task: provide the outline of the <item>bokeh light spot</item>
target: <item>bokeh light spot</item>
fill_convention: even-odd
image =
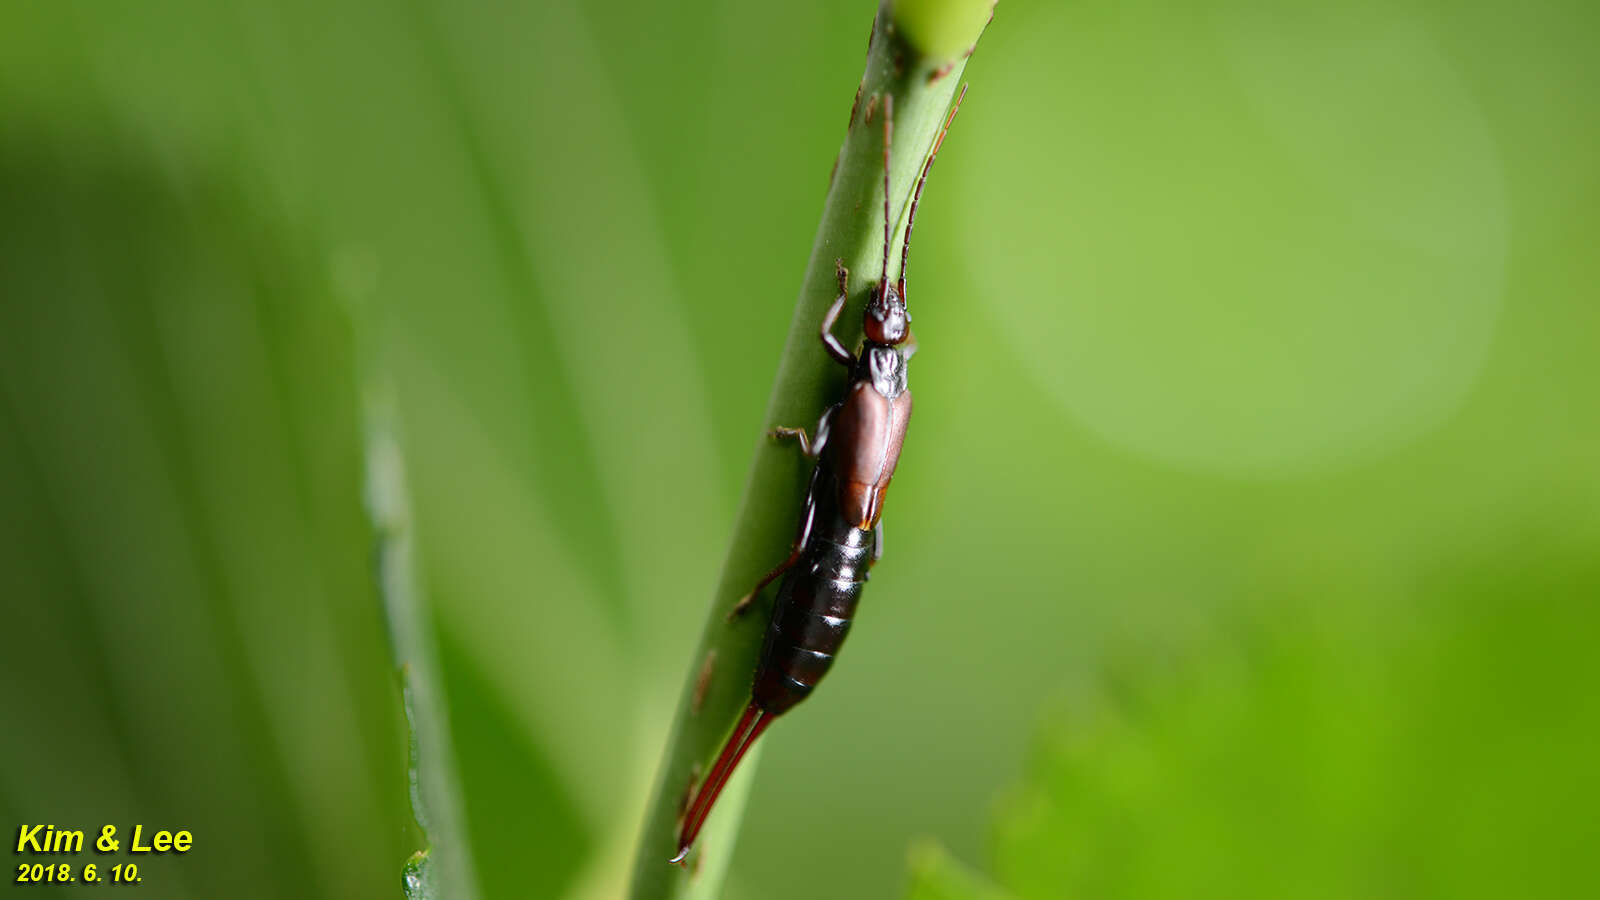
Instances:
[[[1007,64],[986,70],[990,125],[971,129],[972,153],[993,177],[965,179],[972,275],[1006,336],[1073,417],[1101,438],[1128,451],[1182,466],[1272,477],[1343,465],[1392,448],[1434,427],[1460,405],[1483,366],[1500,306],[1507,239],[1503,176],[1487,124],[1467,86],[1424,28],[1397,10],[1276,12],[1238,6],[1175,18],[1169,9],[1068,8],[1008,32]],[[1041,96],[1041,78],[1057,85]]]

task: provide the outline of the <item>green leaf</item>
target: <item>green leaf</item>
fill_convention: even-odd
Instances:
[[[444,896],[439,890],[429,850],[419,850],[407,860],[403,869],[403,887],[407,900],[438,900]]]
[[[907,900],[1005,900],[1010,896],[995,885],[985,876],[955,858],[941,845],[930,839],[914,844],[909,855],[910,881],[906,895]]]
[[[1574,812],[1600,804],[1600,781],[1580,777],[1600,714],[1584,661],[1593,629],[1579,627],[1600,589],[1600,574],[1587,550],[1560,550],[1561,539],[1547,536],[1509,543],[1500,556],[1461,562],[1423,579],[1419,599],[1396,597],[1364,609],[1271,611],[1252,626],[1229,629],[1170,658],[1144,650],[1127,653],[1094,685],[1052,711],[1022,783],[1004,803],[994,831],[996,877],[1020,897],[1140,897],[1563,896],[1591,893],[1596,883],[1571,828]],[[1524,548],[1545,547],[1533,568]]]
[[[460,777],[456,765],[447,690],[439,657],[433,610],[422,587],[405,465],[397,433],[396,411],[386,369],[373,347],[381,330],[359,310],[354,317],[364,338],[361,356],[367,507],[375,540],[376,576],[389,627],[390,640],[402,684],[410,736],[410,793],[413,815],[428,843],[404,863],[403,880],[408,898],[473,898],[479,895],[474,860],[468,837]]]
[[[404,807],[401,713],[367,565],[350,341],[319,262],[274,210],[224,163],[197,147],[160,147],[84,107],[67,116],[16,103],[0,115],[0,261],[8,284],[0,308],[0,480],[0,565],[7,637],[0,673],[14,704],[0,749],[0,791],[15,816],[88,829],[91,822],[189,830],[212,851],[149,860],[144,881],[168,897],[366,897],[380,884],[393,896],[396,870],[413,842]]]
[[[557,897],[570,886],[580,866],[594,849],[568,786],[562,782],[561,771],[516,726],[517,718],[502,695],[476,665],[467,647],[447,628],[440,633],[441,662],[450,703],[450,722],[467,813],[466,828],[475,859],[494,863],[477,867],[483,897]]]

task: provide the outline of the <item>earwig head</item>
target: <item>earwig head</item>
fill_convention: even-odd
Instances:
[[[866,307],[863,322],[864,332],[867,340],[878,344],[891,346],[900,344],[909,335],[910,317],[903,298],[895,285],[885,283],[874,291]]]

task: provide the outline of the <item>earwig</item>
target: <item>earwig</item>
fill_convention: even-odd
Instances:
[[[683,815],[674,863],[683,862],[732,772],[772,721],[805,699],[830,668],[847,635],[864,584],[883,547],[881,520],[884,498],[899,459],[912,408],[907,365],[916,348],[906,304],[906,266],[917,207],[930,169],[966,93],[964,85],[923,165],[909,205],[898,279],[889,282],[892,230],[890,184],[893,97],[883,95],[883,251],[881,277],[872,287],[863,318],[864,341],[859,356],[848,351],[831,331],[848,299],[848,271],[841,260],[836,263],[839,293],[820,324],[819,337],[828,354],[851,373],[844,397],[824,412],[810,437],[803,428],[774,427],[772,437],[796,440],[802,453],[814,461],[797,534],[788,557],[764,576],[729,616],[739,613],[770,583],[782,578],[754,679],[751,699]],[[867,104],[867,119],[873,116],[875,96]]]

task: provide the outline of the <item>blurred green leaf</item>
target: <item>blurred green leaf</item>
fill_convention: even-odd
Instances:
[[[909,859],[910,879],[906,895],[907,900],[1005,900],[1009,895],[995,886],[984,876],[952,857],[941,845],[931,840],[924,840],[913,845]]]
[[[467,812],[467,825],[475,858],[491,862],[480,875],[483,897],[562,896],[593,849],[593,841],[559,771],[514,727],[518,716],[504,708],[504,700],[477,668],[467,649],[447,631],[441,637],[442,662],[451,701],[450,716]]]
[[[1211,643],[1167,659],[1132,650],[1107,676],[1051,716],[1022,784],[1005,803],[994,835],[997,877],[1020,897],[1094,896],[1349,897],[1577,896],[1600,887],[1569,826],[1573,812],[1600,804],[1600,778],[1574,777],[1600,731],[1600,702],[1588,685],[1584,648],[1598,635],[1592,599],[1600,594],[1600,568],[1591,554],[1544,552],[1535,576],[1518,553],[1456,562],[1428,577],[1425,594],[1343,611],[1274,612],[1251,628],[1224,631]],[[1565,542],[1547,535],[1532,544],[1556,549]]]
[[[471,844],[467,837],[461,780],[457,769],[448,690],[444,682],[432,609],[423,590],[403,455],[398,444],[393,397],[382,362],[370,348],[371,336],[367,337],[362,355],[366,501],[375,544],[376,576],[389,627],[389,634],[402,686],[410,741],[409,778],[412,813],[427,843],[405,863],[403,879],[408,895],[475,898],[479,893]],[[371,324],[357,317],[358,329],[372,330]]]
[[[443,896],[438,889],[430,854],[428,850],[419,850],[407,860],[403,870],[403,886],[406,900],[436,900]]]
[[[393,896],[397,866],[408,851],[400,715],[366,560],[349,339],[316,259],[261,199],[208,156],[166,157],[106,119],[12,106],[0,120],[0,256],[8,287],[0,303],[0,457],[8,473],[0,525],[8,646],[0,658],[0,683],[17,702],[0,734],[0,793],[19,820],[186,829],[213,851],[150,860],[143,876],[166,896]]]

